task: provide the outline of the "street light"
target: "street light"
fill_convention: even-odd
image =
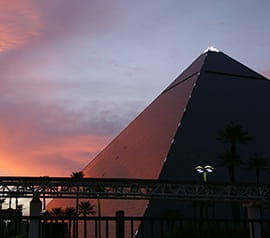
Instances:
[[[203,174],[203,181],[206,182],[207,182],[207,173],[212,173],[214,169],[214,167],[209,165],[204,166],[198,165],[200,166],[196,166],[195,169],[197,172]]]

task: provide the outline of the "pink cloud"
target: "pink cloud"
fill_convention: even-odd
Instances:
[[[16,49],[20,47],[34,48],[36,46],[45,45],[51,42],[58,41],[64,41],[77,35],[92,34],[103,32],[107,32],[114,29],[117,25],[121,23],[121,18],[124,14],[119,6],[119,1],[109,1],[94,0],[86,1],[62,0],[47,1],[31,0],[0,0],[0,33],[0,52],[4,52],[12,49]]]
[[[0,41],[0,52],[6,51],[12,49],[19,47],[29,42],[33,38],[39,35],[42,28],[42,24],[40,18],[38,14],[33,7],[31,3],[33,1],[25,0],[12,0],[8,1],[4,0],[0,0],[0,20],[1,18],[0,29],[1,34]]]
[[[69,176],[72,171],[80,171],[86,164],[90,162],[92,156],[99,152],[103,146],[107,143],[107,138],[95,136],[76,136],[69,138],[58,138],[56,139],[52,138],[46,143],[34,146],[30,149],[30,147],[24,148],[19,145],[19,148],[11,148],[18,146],[9,136],[9,142],[5,142],[5,146],[1,146],[0,156],[1,158],[0,164],[1,170],[1,174],[21,176]],[[31,136],[31,132],[27,131],[27,136]],[[8,135],[4,135],[8,139]],[[33,137],[37,136],[34,133]],[[16,139],[17,143],[18,139]]]
[[[59,40],[68,36],[72,37],[74,33],[86,34],[99,33],[103,32],[107,34],[109,31],[113,31],[117,26],[122,24],[121,18],[126,15],[122,8],[119,0],[114,1],[94,0],[85,1],[63,0],[48,1],[26,0],[11,0],[11,4],[2,4],[2,8],[10,10],[5,15],[7,19],[14,18],[13,26],[19,31],[23,32],[33,26],[39,26],[39,29],[42,30],[42,38],[46,39]],[[0,0],[1,1],[5,2],[5,0]]]
[[[75,111],[69,109],[58,105],[42,104],[38,102],[30,101],[19,101],[4,97],[0,102],[0,173],[3,175],[9,175],[24,176],[28,175],[37,176],[69,176],[70,172],[80,170],[86,166],[96,154],[100,152],[111,139],[123,126],[124,119],[115,115],[117,114],[108,108],[103,112],[97,112],[102,106],[101,104]]]
[[[73,171],[80,170],[89,163],[92,158],[106,145],[111,138],[111,135],[102,135],[91,129],[92,125],[82,119],[82,114],[79,112],[71,112],[58,106],[39,105],[34,103],[30,103],[20,102],[14,103],[3,101],[0,104],[0,162],[0,171],[2,175],[30,175],[41,176],[45,175],[52,176],[67,176]]]

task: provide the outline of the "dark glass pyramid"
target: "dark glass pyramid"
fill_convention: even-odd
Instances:
[[[229,122],[239,123],[254,139],[247,145],[239,145],[239,152],[244,159],[255,152],[270,156],[270,148],[269,144],[270,130],[270,81],[257,73],[221,52],[207,51],[200,56],[171,84],[92,161],[87,165],[83,171],[87,177],[124,178],[174,179],[181,180],[201,180],[193,168],[198,165],[214,165],[220,153],[224,152],[228,146],[216,140],[218,130],[222,129]],[[102,201],[102,215],[113,215],[115,211],[120,208],[125,210],[127,215],[143,215],[148,201],[113,201]],[[209,176],[209,181],[228,182],[227,168],[215,168],[215,172]],[[242,169],[236,172],[236,180],[240,182],[250,182],[255,181],[255,175]],[[58,201],[53,201],[50,206],[56,205]],[[261,179],[265,181],[266,176]]]
[[[268,143],[269,139],[270,105],[270,81],[221,52],[207,51],[199,57],[169,86],[125,129],[84,169],[85,175],[93,177],[157,178],[167,179],[190,180],[198,179],[198,175],[194,171],[194,167],[199,164],[214,164],[220,153],[227,147],[216,140],[218,130],[222,129],[226,124],[232,121],[241,125],[247,132],[256,138],[246,146],[241,146],[243,156],[255,152],[270,155]],[[213,180],[228,181],[225,169],[216,169],[212,176]]]

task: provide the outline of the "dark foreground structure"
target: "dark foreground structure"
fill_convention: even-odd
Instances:
[[[100,217],[80,217],[76,218],[72,217],[39,217],[17,216],[0,217],[0,238],[33,238],[29,235],[30,223],[33,221],[37,222],[37,233],[35,238],[74,238],[78,237],[74,231],[77,222],[80,232],[80,237],[89,238],[87,237],[100,238],[154,238],[158,237],[163,238],[225,238],[229,237],[234,238],[244,237],[245,238],[268,238],[270,235],[270,220],[242,220],[234,221],[227,219],[202,219],[172,218],[157,217],[153,218],[141,217],[128,217],[119,211],[116,216]],[[256,235],[256,227],[260,226],[260,236]],[[137,231],[138,224],[140,224],[140,229]],[[103,228],[99,230],[99,225]]]
[[[0,200],[8,198],[11,205],[11,199],[26,198],[32,198],[30,205],[30,216],[22,216],[21,206],[17,204],[15,209],[0,209],[0,238],[16,237],[33,238],[52,238],[69,237],[75,238],[79,237],[112,238],[134,237],[136,233],[136,238],[145,237],[165,237],[169,238],[178,237],[203,237],[214,238],[220,233],[232,237],[242,237],[246,234],[250,234],[252,238],[269,237],[269,219],[261,219],[260,208],[270,202],[270,185],[250,184],[212,184],[195,182],[191,183],[176,181],[162,180],[99,178],[83,178],[79,179],[59,177],[0,177]],[[163,200],[165,204],[170,204],[172,200],[176,200],[179,204],[159,216],[126,217],[123,211],[117,211],[115,216],[105,216],[94,216],[86,212],[89,208],[88,204],[82,213],[75,214],[75,208],[67,210],[56,208],[50,212],[42,213],[42,201],[47,198],[62,199],[74,199],[83,201],[89,199],[99,200],[107,199],[128,200],[151,200],[151,204],[156,200]],[[240,219],[224,219],[210,218],[209,205],[222,203],[230,203],[246,205],[247,217]],[[183,201],[194,202],[194,211],[199,210],[199,215],[188,218],[180,214],[177,209],[183,208]],[[100,211],[101,207],[99,205],[96,210]],[[79,230],[80,237],[76,235]]]
[[[208,183],[229,183],[227,167],[218,167],[216,162],[222,153],[229,149],[229,145],[217,141],[217,132],[230,123],[234,123],[241,126],[252,138],[247,145],[239,145],[237,155],[245,162],[254,152],[266,156],[270,156],[269,138],[270,124],[270,81],[264,77],[221,52],[208,50],[200,56],[172,83],[93,160],[82,170],[87,177],[102,178],[134,178],[191,181],[198,181],[202,179],[194,169],[198,165],[210,165],[215,167],[214,171],[208,178]],[[195,219],[202,216],[210,218],[233,218],[228,204],[215,204],[209,201],[207,205],[189,201],[183,202],[175,201],[131,201],[101,200],[101,215],[110,216],[120,209],[124,210],[127,216],[143,216],[148,217],[161,216],[173,210],[176,214]],[[236,168],[235,175],[235,183],[256,183],[255,173],[247,170],[243,168]],[[49,207],[70,206],[76,204],[71,200],[60,201],[54,200]],[[261,183],[267,183],[269,179],[266,174],[261,174]],[[240,211],[240,218],[246,217],[245,210],[238,205]],[[263,216],[267,216],[267,210],[263,209]]]

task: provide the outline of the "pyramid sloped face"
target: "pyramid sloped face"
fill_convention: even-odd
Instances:
[[[178,77],[175,82],[180,82],[186,78],[186,75],[194,75],[188,79],[184,81],[176,87],[170,87],[166,90],[156,99],[117,137],[83,170],[86,176],[95,177],[150,178],[153,179],[158,178],[164,162],[169,150],[176,131],[184,113],[187,104],[198,76],[197,72],[199,72],[202,65],[202,59],[205,58],[201,56],[196,60],[194,65],[187,69],[184,74]]]
[[[202,176],[195,171],[196,166],[211,165],[215,167],[214,173],[206,175],[209,183],[214,182],[229,183],[228,169],[223,167],[217,167],[216,162],[222,152],[228,149],[230,145],[222,143],[216,139],[218,130],[223,129],[226,124],[233,122],[240,124],[250,135],[255,137],[246,145],[238,145],[237,148],[241,159],[246,162],[250,157],[255,152],[265,156],[269,159],[270,151],[269,143],[270,139],[270,81],[222,53],[216,53],[208,52],[202,69],[184,115],[180,126],[177,131],[172,145],[159,177],[159,179],[173,179],[185,181],[202,181]],[[165,211],[169,209],[177,209],[179,213],[190,217],[194,216],[194,209],[191,202],[180,205],[179,201],[154,200],[149,203],[145,213],[146,216],[159,216]],[[255,183],[256,179],[254,171],[248,171],[243,165],[242,168],[236,168],[235,174],[236,182]],[[215,213],[217,217],[231,217],[230,210],[216,204]],[[262,183],[269,183],[269,176],[261,170],[261,175],[260,179]]]
[[[244,130],[255,138],[246,145],[239,145],[238,147],[241,159],[246,160],[255,152],[265,155],[270,155],[270,150],[268,144],[270,138],[269,134],[270,126],[270,81],[222,53],[216,53],[208,52],[204,65],[201,71],[200,76],[194,89],[186,111],[175,137],[166,162],[163,167],[160,179],[197,180],[201,179],[194,169],[198,165],[204,165],[209,164],[215,166],[220,154],[228,149],[229,145],[224,145],[216,139],[218,130],[223,129],[226,124],[230,122],[234,122],[240,124]],[[255,173],[242,169],[237,169],[236,174],[237,181],[242,182],[255,182]],[[209,176],[210,181],[228,182],[227,168],[223,168],[217,167],[214,173]],[[266,181],[266,177],[262,177],[262,181]]]
[[[86,177],[129,178],[145,178],[154,179],[158,178],[178,127],[181,121],[198,76],[199,71],[202,66],[205,55],[202,55],[181,75],[156,99],[125,129],[92,161],[87,165],[83,171]],[[126,215],[135,216],[143,216],[148,201],[136,201],[102,200],[101,205],[101,215],[114,215],[116,211],[120,208],[125,210]],[[64,201],[55,199],[50,202],[48,208],[63,206],[75,206],[75,201],[67,200]],[[170,87],[177,82],[177,87]],[[186,80],[187,75],[193,75]],[[97,206],[96,201],[92,201]]]
[[[184,70],[182,74],[167,87],[164,91],[165,92],[178,85],[190,79],[199,74],[201,70],[203,65],[204,65],[205,57],[206,59],[207,54],[203,54],[199,56],[188,68]],[[179,95],[178,96],[179,98]]]
[[[234,76],[240,76],[243,78],[266,79],[263,76],[254,71],[237,61],[232,58],[221,52],[217,53],[218,52],[207,52],[207,59],[205,62],[204,67],[204,71],[210,73],[217,74],[221,75],[222,74],[233,77]]]

